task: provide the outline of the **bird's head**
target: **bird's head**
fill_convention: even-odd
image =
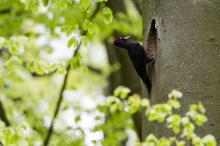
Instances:
[[[122,37],[116,38],[113,42],[114,47],[115,46],[122,47],[123,49],[123,44],[128,42],[128,40],[132,37],[130,36],[125,36],[127,37]]]

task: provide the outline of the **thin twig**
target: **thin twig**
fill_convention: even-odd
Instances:
[[[69,62],[66,70],[66,75],[65,73],[63,84],[60,92],[58,101],[57,102],[56,108],[54,113],[53,118],[51,122],[50,126],[48,130],[47,136],[44,142],[44,146],[48,146],[51,136],[53,132],[54,123],[58,114],[63,98],[63,94],[67,84],[67,81],[71,67],[71,65]],[[74,50],[74,54],[72,58],[74,58],[76,55],[81,46],[81,40],[78,44],[78,45],[75,51]]]
[[[81,40],[79,40],[78,44],[74,52],[73,51],[73,55],[71,59],[69,60],[68,65],[66,69],[66,74],[65,74],[63,83],[60,91],[59,98],[57,102],[56,108],[54,112],[53,118],[51,122],[50,127],[49,127],[47,135],[44,141],[44,146],[48,146],[52,135],[53,133],[53,131],[54,123],[58,114],[63,98],[63,94],[66,87],[68,78],[70,73],[71,65],[70,61],[77,55],[79,50],[81,47]],[[79,30],[81,30],[83,23],[84,22],[86,18],[87,12],[91,4],[91,1],[90,3],[85,11],[85,12],[79,27]],[[94,17],[93,14],[92,16]],[[96,11],[95,13],[97,13]]]

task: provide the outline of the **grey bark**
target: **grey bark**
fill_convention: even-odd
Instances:
[[[184,113],[187,109],[189,104],[201,101],[205,106],[207,110],[208,122],[198,130],[201,136],[208,133],[212,133],[220,144],[220,65],[220,0],[143,0],[143,34],[144,38],[143,43],[147,47],[147,36],[152,18],[156,20],[156,25],[158,32],[156,62],[152,68],[151,77],[153,85],[152,94],[152,103],[156,103],[165,100],[165,96],[173,89],[178,89],[184,93],[184,98],[182,99],[183,109],[179,112]],[[169,134],[169,131],[161,124],[149,124],[148,122],[147,127],[143,127],[145,136],[151,132],[159,136],[165,136]]]

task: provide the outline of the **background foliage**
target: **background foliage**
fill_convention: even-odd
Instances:
[[[63,82],[63,78],[67,73],[66,67],[70,64],[71,68],[69,72],[68,82],[63,93],[63,98],[59,113],[55,123],[53,137],[49,145],[92,145],[94,140],[103,138],[103,132],[93,132],[93,127],[104,120],[103,115],[96,109],[96,105],[104,102],[104,89],[107,85],[107,77],[115,67],[108,66],[108,61],[104,45],[106,39],[112,42],[112,35],[117,31],[124,35],[133,34],[139,38],[141,35],[141,20],[131,1],[127,1],[127,13],[114,13],[106,5],[106,0],[0,0],[0,92],[1,102],[5,110],[10,126],[1,123],[0,138],[3,145],[42,145],[48,132],[49,128],[57,102]],[[75,57],[71,57],[81,42],[80,51]],[[91,124],[84,124],[89,122]]]

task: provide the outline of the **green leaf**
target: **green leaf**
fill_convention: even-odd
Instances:
[[[118,109],[117,104],[114,104],[110,106],[110,111],[111,113],[115,113],[117,110]]]
[[[171,106],[170,106],[167,104],[156,104],[158,105],[154,105],[151,109],[147,110],[147,114],[150,121],[154,121],[163,122],[168,115],[171,114],[172,110]]]
[[[80,63],[81,55],[79,53],[74,57],[72,58],[71,63],[71,67],[74,69],[81,67],[81,61]]]
[[[155,104],[156,108],[155,107],[149,110],[148,110],[147,114],[149,122],[150,121],[154,121],[163,122],[164,121],[166,116],[168,115],[166,114],[158,109],[157,110],[158,106],[156,105]]]
[[[90,20],[86,19],[87,20],[84,20],[82,27],[83,30],[86,31],[90,29],[90,26],[91,28],[93,24],[92,23]]]
[[[50,64],[48,67],[49,71],[52,72],[56,70],[57,69],[57,65],[55,64]]]
[[[149,121],[154,121],[158,119],[158,113],[153,109],[149,109],[147,113],[146,111],[146,116],[147,116]]]
[[[156,138],[157,137],[152,134],[151,134],[147,136],[144,143],[151,143],[155,144],[155,146],[158,144],[158,139]]]
[[[180,132],[180,128],[181,120],[182,120],[180,116],[176,114],[172,115],[170,115],[167,119],[167,126],[168,128],[172,128],[173,132],[176,134]]]
[[[42,75],[44,74],[44,70],[43,65],[39,62],[37,62],[36,65],[36,70],[37,74]]]
[[[186,115],[190,117],[198,126],[200,126],[207,121],[207,117],[205,115],[198,113],[199,112],[195,109],[197,109],[197,105],[195,106],[196,105],[192,105],[189,112],[186,113]]]
[[[183,141],[177,141],[176,144],[176,146],[185,146],[186,143]]]
[[[9,60],[7,62],[8,66],[10,64],[17,65],[21,65],[22,64],[22,60],[18,57],[13,55],[14,56],[11,56]]]
[[[68,37],[72,32],[72,27],[69,25],[65,25],[61,27],[61,32],[65,32]]]
[[[29,61],[27,64],[27,68],[32,72],[34,72],[36,68],[35,63],[34,61]]]
[[[68,42],[68,46],[69,48],[73,46],[74,47],[76,47],[78,43],[77,39],[74,37],[72,37]]]
[[[142,99],[141,101],[141,105],[144,107],[149,108],[150,107],[150,103],[148,99],[144,98],[146,99]]]
[[[206,116],[201,114],[197,114],[195,118],[195,123],[199,126],[200,126],[206,122],[207,121],[207,117]]]
[[[82,45],[85,47],[87,47],[89,40],[87,37],[85,37],[81,39]]]
[[[116,103],[117,97],[113,96],[109,96],[108,98],[107,96],[106,105],[107,106],[111,106],[115,101]]]
[[[128,95],[130,93],[130,89],[129,88],[122,86],[117,87],[114,91],[114,96],[121,97],[119,98],[125,99]]]
[[[78,123],[76,122],[80,122],[81,118],[80,115],[77,115],[75,118],[75,122]]]
[[[196,111],[198,109],[198,105],[196,104],[192,104],[190,107],[190,111]]]
[[[135,95],[129,97],[128,102],[129,106],[130,104],[129,112],[132,114],[136,112],[138,111],[136,110],[139,110],[141,103],[140,97],[139,96],[135,94]]]
[[[31,4],[31,8],[32,12],[37,12],[39,7],[39,1],[37,0],[32,0]]]
[[[162,104],[160,108],[162,108],[160,110],[164,113],[168,115],[172,113],[172,106],[171,106],[168,104]]]
[[[186,130],[187,128],[187,131],[193,132],[195,130],[195,126],[191,123],[187,123],[184,127]]]
[[[158,143],[158,146],[171,146],[171,144],[172,144],[170,140],[165,138],[161,138]]]
[[[99,112],[104,113],[106,110],[106,106],[104,105],[98,105],[97,108]]]
[[[194,134],[195,127],[194,124],[190,123],[192,122],[188,122],[184,125],[183,126],[183,130],[181,136],[181,137],[185,137],[189,140],[193,138]]]
[[[181,106],[180,102],[175,99],[169,99],[168,102],[169,105],[175,109],[177,109],[181,107]]]
[[[190,121],[189,117],[184,117],[181,119],[181,124],[182,122],[183,126],[189,123]]]
[[[203,114],[205,114],[206,111],[205,108],[201,102],[199,102],[198,106],[198,110]]]
[[[172,90],[170,94],[169,93],[168,98],[173,99],[171,98],[175,99],[182,98],[183,95],[180,91],[176,90]]]
[[[192,141],[193,145],[196,146],[204,146],[204,145],[200,137],[196,136],[195,136]]]
[[[118,102],[120,103],[117,103],[117,109],[120,111],[122,111],[124,107],[124,104],[122,102]]]
[[[90,3],[90,0],[80,0],[80,1],[82,8],[87,9]]]
[[[99,29],[98,25],[94,23],[91,23],[91,24],[88,30],[89,34],[97,33]]]
[[[83,68],[82,69],[85,74],[88,74],[89,70],[87,66],[83,66]]]
[[[66,68],[64,66],[60,66],[57,68],[57,72],[61,74],[65,74],[66,72]]]
[[[18,55],[20,52],[21,51],[17,48],[19,47],[17,47],[13,45],[13,47],[12,45],[9,49],[9,51],[11,54]]]
[[[77,30],[79,27],[80,26],[76,23],[72,25],[71,28],[72,31]]]
[[[107,7],[105,7],[105,9],[104,7],[102,11],[104,18],[104,23],[106,24],[110,24],[113,20],[113,15],[111,9]]]
[[[29,10],[31,7],[32,0],[26,0],[24,4],[25,4],[25,10]]]
[[[177,134],[180,132],[180,126],[178,125],[173,125],[172,129],[176,135]]]
[[[217,144],[216,140],[214,136],[209,134],[210,135],[207,135],[202,139],[203,143],[207,146],[217,146]]]

